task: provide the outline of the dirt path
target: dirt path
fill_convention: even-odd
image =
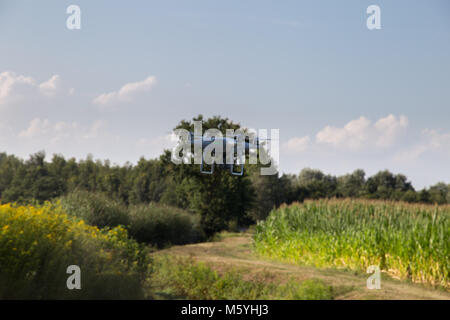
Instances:
[[[382,276],[381,290],[370,290],[366,288],[366,282],[368,275],[332,269],[320,269],[292,264],[271,261],[257,256],[252,251],[252,239],[250,234],[231,234],[219,241],[172,247],[158,252],[157,254],[169,254],[179,256],[190,256],[196,261],[201,261],[206,263],[212,268],[219,272],[234,269],[242,270],[245,279],[262,279],[279,283],[285,282],[290,279],[303,280],[312,278],[321,279],[336,288],[338,293],[337,299],[445,299],[450,300],[450,292],[434,289],[420,285],[392,279]]]

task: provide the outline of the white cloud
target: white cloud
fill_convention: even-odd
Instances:
[[[26,139],[29,141],[45,142],[50,144],[63,143],[72,143],[76,141],[78,142],[99,137],[106,127],[107,122],[103,120],[94,121],[90,126],[83,126],[76,122],[66,122],[62,121],[56,122],[52,122],[47,119],[34,118],[36,119],[31,120],[27,128],[19,132],[18,136],[21,140]]]
[[[360,117],[359,119],[353,120],[346,124],[343,128],[339,128],[331,126],[327,126],[316,134],[316,142],[319,143],[329,144],[335,147],[345,147],[351,149],[358,149],[365,144],[364,143],[368,138],[370,127],[370,121],[364,117]]]
[[[336,174],[344,174],[363,167],[368,176],[387,168],[394,172],[400,172],[407,175],[414,183],[414,187],[421,188],[439,181],[449,181],[450,173],[447,169],[450,162],[450,132],[433,129],[428,129],[418,132],[409,127],[407,116],[389,114],[373,121],[364,116],[350,121],[341,127],[329,125],[318,131],[313,139],[308,139],[311,135],[290,138],[282,146],[282,172],[297,172],[305,167],[318,168],[325,172]]]
[[[380,147],[388,147],[392,145],[395,141],[408,126],[408,118],[402,115],[398,119],[393,115],[391,114],[386,117],[380,119],[375,123],[374,127],[377,131],[377,136],[376,145]]]
[[[50,123],[48,119],[45,119],[41,120],[40,118],[36,118],[32,120],[31,120],[28,128],[24,130],[19,133],[19,137],[24,138],[32,138],[41,135],[46,134],[51,128]]]
[[[430,155],[431,157],[438,158],[442,159],[450,156],[450,133],[442,133],[434,129],[426,129],[422,131],[420,141],[410,147],[400,151],[396,154],[394,158],[396,161],[403,162],[414,161],[426,154]]]
[[[147,138],[142,138],[138,140],[135,144],[135,152],[140,156],[144,156],[148,158],[152,158],[157,157],[162,154],[164,150],[171,150],[177,145],[178,141],[178,136],[173,133],[163,135],[158,135],[153,137]]]
[[[353,150],[359,150],[366,147],[372,147],[385,148],[393,145],[408,126],[408,119],[404,116],[397,117],[391,114],[386,117],[379,119],[373,126],[370,120],[363,116],[358,119],[353,120],[349,122],[342,128],[330,126],[327,126],[316,134],[316,142],[319,144],[328,144],[337,148],[343,148]]]
[[[49,154],[59,153],[68,156],[75,156],[80,159],[84,158],[87,154],[91,153],[98,157],[108,158],[114,161],[136,161],[142,156],[149,158],[153,158],[159,156],[166,149],[172,149],[178,141],[177,136],[172,133],[165,135],[156,135],[138,139],[131,137],[123,137],[116,134],[111,131],[106,120],[100,119],[86,124],[82,124],[76,121],[54,121],[44,118],[35,118],[30,121],[26,127],[10,136],[4,143],[8,151],[20,156],[25,157],[29,154],[39,150],[44,150]],[[0,148],[2,145],[2,139],[0,139]]]
[[[12,103],[20,101],[26,98],[33,98],[40,94],[50,96],[54,95],[60,86],[60,75],[53,75],[50,79],[39,84],[36,80],[31,77],[17,74],[13,72],[2,72],[0,75],[0,105],[4,105],[8,103]]]
[[[0,105],[5,104],[13,100],[17,100],[21,96],[21,92],[27,89],[32,88],[36,86],[34,79],[30,77],[26,77],[21,75],[17,75],[12,72],[2,72],[0,75]]]
[[[59,75],[53,75],[48,81],[42,82],[39,86],[40,91],[44,94],[50,96],[54,95],[58,89],[59,89],[61,80]]]
[[[295,137],[290,139],[285,143],[281,146],[289,153],[302,153],[306,151],[310,143],[310,138],[309,136],[305,136],[303,137]]]
[[[422,134],[428,138],[429,140],[429,144],[430,148],[435,149],[437,149],[450,152],[450,133],[441,133],[436,130],[432,129],[425,129]]]
[[[161,151],[165,149],[171,149],[177,144],[178,140],[178,136],[173,133],[170,133],[170,134],[158,136],[151,138],[142,138],[137,141],[137,146],[142,147],[153,147],[151,148],[157,147]]]
[[[113,104],[123,102],[131,102],[135,98],[136,94],[144,92],[150,91],[155,84],[156,86],[156,77],[152,76],[148,76],[145,80],[137,82],[129,83],[122,86],[118,91],[114,91],[107,93],[101,94],[94,99],[92,103],[102,106],[112,105]]]

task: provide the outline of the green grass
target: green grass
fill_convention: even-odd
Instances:
[[[450,253],[450,206],[436,206],[416,205],[394,202],[351,200],[323,200],[285,206],[271,212],[268,218],[257,226],[255,236],[255,249],[259,254],[278,260],[304,264],[319,267],[334,267],[365,271],[369,265],[377,265],[393,277],[440,286],[449,287]]]
[[[221,300],[242,299],[246,300],[263,299],[304,300],[328,300],[333,299],[338,292],[335,288],[318,279],[311,279],[300,282],[292,280],[284,284],[276,284],[265,278],[258,279],[246,280],[243,277],[244,271],[235,270],[225,271],[219,274],[204,263],[196,263],[192,259],[167,256],[160,256],[154,259],[154,272],[151,281],[153,296],[160,299],[178,299]]]

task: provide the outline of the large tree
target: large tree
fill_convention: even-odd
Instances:
[[[167,188],[163,198],[173,202],[172,204],[187,208],[200,214],[202,225],[206,234],[211,235],[215,232],[228,228],[230,223],[235,223],[238,225],[245,225],[250,224],[251,220],[248,214],[254,198],[254,191],[246,169],[243,176],[232,175],[229,170],[223,170],[219,168],[215,168],[213,174],[201,174],[199,164],[175,164],[171,161],[170,152],[166,152],[161,159],[170,172],[171,179],[170,183],[172,187]],[[228,119],[217,116],[205,120],[200,115],[190,121],[183,120],[177,125],[175,129],[182,128],[194,132],[194,121],[202,121],[203,131],[212,128],[219,129],[225,137],[226,129],[232,129],[236,130],[240,128],[239,124],[233,122]]]

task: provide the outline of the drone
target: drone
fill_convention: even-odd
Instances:
[[[203,174],[213,174],[215,166],[225,170],[229,170],[232,175],[241,176],[244,174],[245,154],[253,154],[259,150],[260,150],[264,140],[271,140],[269,139],[261,139],[258,137],[251,138],[247,135],[243,136],[239,134],[234,135],[230,137],[216,136],[218,137],[212,136],[213,137],[199,135],[189,132],[191,146],[196,147],[201,147],[202,153],[200,167],[200,172]],[[222,163],[217,163],[211,162],[209,170],[205,169],[205,162],[203,154],[204,149],[211,145],[212,143],[216,143],[222,144],[222,150],[233,150],[232,154],[228,160],[227,157],[227,152],[223,152],[223,159]],[[239,170],[235,171],[235,167],[239,167]],[[215,149],[212,154],[215,156]],[[239,150],[242,154],[238,154]],[[238,146],[240,143],[240,149]]]

